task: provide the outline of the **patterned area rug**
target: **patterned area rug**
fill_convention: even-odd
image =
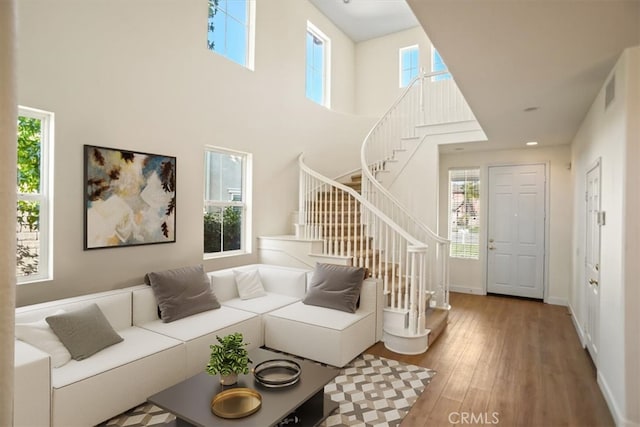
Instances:
[[[435,374],[435,371],[417,366],[404,364],[396,361],[367,354],[363,354],[346,366],[333,381],[325,386],[325,393],[340,404],[338,411],[326,419],[321,425],[325,427],[346,426],[378,427],[399,425],[402,420]],[[175,416],[151,404],[144,404],[101,425],[111,427],[175,426]],[[288,417],[286,426],[295,425],[295,417]]]

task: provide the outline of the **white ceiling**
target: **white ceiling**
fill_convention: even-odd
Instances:
[[[477,149],[522,148],[527,141],[538,141],[541,146],[567,144],[571,142],[594,99],[624,48],[640,44],[640,0],[407,0],[416,17],[440,53],[490,141],[447,146],[446,151],[456,148]],[[378,36],[411,27],[396,22],[391,10],[401,10],[404,0],[352,0],[346,5],[343,0],[310,0],[324,13],[356,41]],[[524,112],[528,107],[539,107],[534,112]]]
[[[405,0],[347,0],[310,0],[310,2],[326,16],[348,36],[355,42],[363,41],[393,33],[419,25],[418,21]]]
[[[575,0],[476,0],[472,1],[408,0],[418,19],[443,58],[489,139],[487,143],[476,143],[475,148],[489,148],[524,147],[525,141],[538,141],[540,145],[557,145],[571,142],[594,99],[624,48],[640,44],[640,1],[598,0],[581,1]],[[536,111],[524,112],[527,107],[540,107]],[[465,148],[471,149],[475,147],[466,143]]]

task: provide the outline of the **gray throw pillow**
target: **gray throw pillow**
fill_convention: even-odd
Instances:
[[[50,327],[69,352],[74,360],[82,360],[110,346],[123,341],[123,339],[112,327],[98,306],[95,303],[88,306],[76,310],[50,316],[45,318]]]
[[[188,316],[220,307],[218,300],[211,290],[209,279],[201,265],[197,266],[179,268],[165,271],[148,273],[145,277],[145,281],[151,286],[157,301],[160,313],[160,317],[165,324]]]
[[[331,264],[317,263],[309,286],[303,302],[305,304],[324,307],[352,313],[356,313],[357,305],[364,277],[364,268],[345,266]]]

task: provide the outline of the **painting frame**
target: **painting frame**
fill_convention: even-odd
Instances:
[[[84,250],[150,245],[176,242],[177,157],[124,149],[84,144],[83,149],[84,207],[83,223],[84,227],[83,240]]]

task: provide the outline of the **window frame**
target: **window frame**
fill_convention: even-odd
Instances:
[[[399,65],[399,87],[402,88],[407,87],[414,78],[420,74],[420,52],[419,45],[415,44],[413,45],[404,47],[399,49],[399,59],[398,63]],[[403,72],[405,69],[410,71],[415,68],[410,66],[407,68],[404,67],[403,58],[403,54],[407,51],[411,51],[415,50],[417,55],[416,54],[415,74],[412,75],[408,82],[403,82]]]
[[[245,152],[230,149],[211,145],[204,146],[203,195],[203,216],[207,211],[207,207],[218,207],[223,209],[227,207],[238,207],[242,208],[241,222],[241,249],[216,252],[204,252],[204,228],[203,231],[203,260],[222,258],[248,254],[252,254],[252,232],[251,228],[252,220],[252,154]],[[219,154],[238,156],[242,158],[242,184],[241,193],[244,197],[244,201],[222,200],[209,200],[205,199],[210,183],[207,153],[212,152]]]
[[[331,104],[331,41],[329,37],[310,21],[307,21],[307,26],[305,34],[305,47],[306,45],[306,39],[309,34],[323,42],[323,47],[322,56],[323,60],[322,73],[322,102],[319,102],[309,96],[308,89],[308,81],[306,77],[309,71],[309,51],[306,50],[305,55],[305,94],[306,98],[314,102],[327,108],[330,108]]]
[[[38,272],[34,274],[22,276],[16,276],[16,283],[19,285],[52,280],[53,276],[53,167],[55,113],[47,111],[24,106],[18,106],[18,116],[31,118],[40,120],[40,193],[19,193],[16,187],[16,201],[37,201],[40,207],[38,222],[39,243]]]
[[[240,63],[228,55],[227,44],[228,36],[227,25],[225,25],[225,32],[224,36],[225,46],[224,52],[219,51],[214,48],[209,50],[221,56],[226,58],[235,63],[253,71],[255,64],[255,1],[248,0],[244,0],[246,5],[246,22],[241,22],[233,16],[228,13],[227,10],[222,9],[214,4],[213,0],[208,0],[208,7],[212,6],[217,9],[217,13],[223,13],[226,21],[230,19],[243,25],[245,29],[244,33],[246,38],[244,57],[244,63]],[[209,39],[210,31],[207,31],[207,42]],[[208,26],[210,26],[209,18],[207,19]]]
[[[448,71],[448,68],[444,62],[440,54],[432,44],[431,49],[431,59],[430,57],[431,66],[430,68],[432,73],[443,71]],[[431,79],[432,82],[446,80],[451,80],[452,76],[450,72],[446,72],[448,73],[432,76]],[[444,66],[444,70],[435,70],[435,64],[436,54],[439,59],[440,57],[440,62]]]
[[[449,257],[457,259],[476,260],[480,259],[481,220],[481,207],[480,202],[481,180],[481,172],[480,167],[461,167],[459,168],[452,168],[448,170],[448,190],[447,194],[448,200],[448,231],[448,236],[450,243]],[[453,185],[454,179],[451,178],[455,174],[465,173],[464,186],[468,183],[473,181],[477,182],[476,195],[475,199],[478,203],[477,209],[474,222],[476,223],[477,231],[468,235],[471,237],[475,236],[476,243],[464,243],[453,238],[454,227],[453,224],[455,219],[453,214],[454,210],[453,201]],[[468,246],[473,246],[476,248],[470,248],[460,251],[454,246],[458,244],[464,244]],[[468,179],[474,177],[476,179]]]

